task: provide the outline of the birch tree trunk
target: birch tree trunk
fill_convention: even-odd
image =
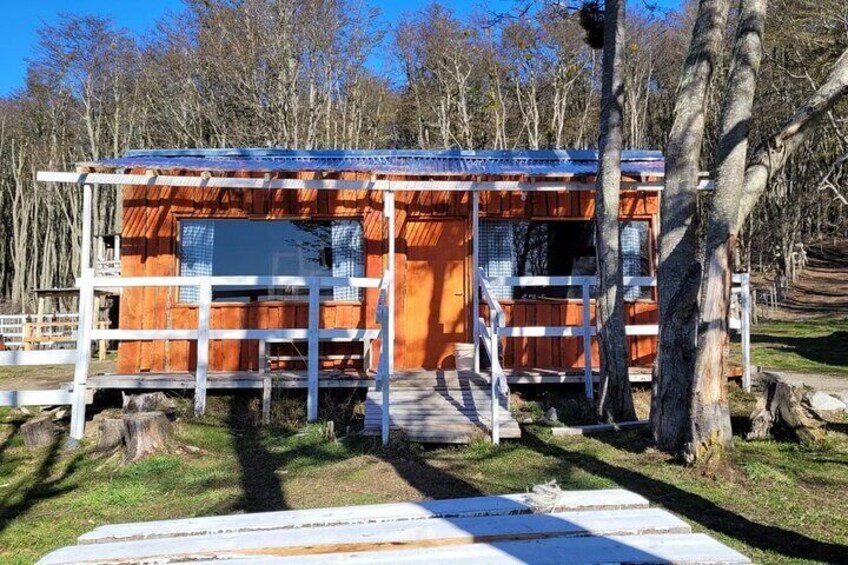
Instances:
[[[732,256],[736,235],[731,228],[739,214],[739,193],[744,177],[752,110],[762,54],[762,44],[767,4],[767,0],[743,0],[736,35],[732,64],[727,82],[721,118],[719,143],[717,149],[716,188],[710,208],[705,254],[706,265],[701,295],[702,299],[698,333],[698,349],[692,386],[690,428],[683,456],[690,463],[720,460],[724,451],[732,446],[732,434],[726,384],[727,325],[732,273]]]
[[[697,311],[697,294],[700,281],[700,266],[696,261],[696,209],[699,159],[703,142],[709,89],[720,52],[729,8],[729,0],[701,0],[677,94],[673,122],[669,135],[665,169],[665,186],[661,196],[658,278],[658,295],[660,335],[657,360],[652,381],[651,425],[653,437],[660,449],[671,452],[681,452],[686,435],[691,375],[694,369]]]
[[[725,374],[727,333],[724,321],[730,300],[731,255],[734,243],[745,221],[770,180],[786,163],[789,157],[810,138],[820,120],[848,91],[848,50],[844,51],[833,67],[827,80],[781,128],[761,144],[746,167],[744,158],[750,117],[750,105],[761,53],[760,39],[765,15],[765,0],[748,0],[743,4],[740,40],[735,55],[725,107],[719,155],[716,192],[708,230],[707,249],[708,264],[702,301],[699,346],[692,398],[693,402],[690,435],[683,455],[689,463],[701,463],[719,459],[732,440],[726,390]]]
[[[606,0],[605,8],[602,91],[599,141],[598,174],[595,185],[598,274],[599,283],[596,311],[601,359],[601,375],[597,408],[599,418],[610,422],[636,419],[628,373],[628,351],[625,331],[623,289],[619,232],[619,210],[621,170],[623,87],[622,71],[624,51],[625,0]]]

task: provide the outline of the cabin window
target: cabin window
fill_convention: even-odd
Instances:
[[[597,273],[594,221],[535,221],[481,220],[479,225],[480,251],[480,265],[488,277],[521,276],[593,276]],[[649,276],[651,267],[649,248],[649,221],[629,220],[621,222],[621,234],[623,275],[628,276]],[[563,287],[494,287],[493,291],[499,299],[581,298],[580,286]],[[650,288],[626,287],[625,300],[633,300],[650,296]]]
[[[364,277],[364,251],[362,222],[352,220],[307,220],[189,219],[180,221],[180,274],[184,276],[233,276],[237,275],[272,276],[311,276]],[[289,286],[285,287],[213,287],[213,301],[227,301],[303,300],[308,297],[308,287]],[[347,287],[321,288],[321,300],[360,300],[361,289]],[[180,293],[181,302],[195,303],[198,299],[198,290],[194,287],[182,287]]]

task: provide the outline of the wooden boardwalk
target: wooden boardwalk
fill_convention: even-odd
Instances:
[[[56,550],[38,562],[43,565],[88,564],[180,563],[311,564],[349,563],[402,564],[412,563],[445,564],[472,560],[492,565],[525,563],[548,564],[655,563],[742,564],[751,562],[742,555],[703,534],[692,534],[689,525],[666,511],[650,508],[646,499],[628,491],[615,489],[592,491],[567,491],[551,502],[550,512],[535,513],[526,494],[447,500],[264,513],[103,526],[79,538],[78,545]]]
[[[390,423],[392,428],[402,430],[406,438],[419,442],[442,443],[468,443],[476,437],[489,434],[491,422],[491,393],[489,379],[472,372],[449,370],[399,372],[394,375],[391,382]],[[364,434],[369,435],[379,435],[381,429],[382,397],[379,391],[369,391],[366,401]],[[519,438],[521,433],[518,424],[509,412],[507,397],[502,394],[499,400],[500,437],[506,439]]]

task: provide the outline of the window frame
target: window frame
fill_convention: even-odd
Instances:
[[[655,229],[655,225],[657,221],[657,216],[653,214],[635,214],[626,216],[619,216],[619,222],[636,221],[644,221],[648,223],[648,235],[649,275],[645,276],[657,277],[657,235]],[[594,215],[590,218],[578,217],[535,216],[527,217],[510,217],[486,215],[480,215],[478,226],[484,221],[525,222],[593,222],[597,219]],[[582,303],[582,298],[551,298],[521,298],[499,299],[499,303],[506,304],[573,303]],[[657,287],[652,286],[649,297],[641,298],[631,301],[626,301],[626,304],[641,303],[657,303]],[[593,295],[590,299],[590,303],[594,303],[596,299]],[[483,268],[483,264],[478,264],[474,268]],[[478,262],[480,259],[482,254],[478,254]],[[479,227],[477,236],[479,239]]]
[[[269,222],[282,221],[356,221],[362,226],[363,234],[363,276],[367,278],[367,241],[365,235],[366,217],[360,214],[345,216],[318,214],[311,216],[289,215],[280,216],[252,215],[229,216],[225,215],[212,215],[174,214],[175,221],[173,254],[176,276],[181,272],[181,229],[180,222],[187,220],[205,221],[234,220],[265,221]],[[223,300],[213,300],[211,304],[213,308],[219,306],[249,306],[263,304],[276,306],[285,305],[305,305],[309,303],[308,294],[300,298],[283,299],[277,298],[269,300],[255,301]],[[366,300],[365,293],[366,289],[361,289],[361,298],[357,300],[347,300],[323,299],[319,295],[319,302],[323,305],[364,305]],[[197,307],[197,302],[182,302],[177,291],[174,306],[187,307]]]

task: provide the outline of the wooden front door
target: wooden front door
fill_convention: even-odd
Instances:
[[[441,219],[437,220],[409,220],[404,228],[407,248],[405,285],[401,291],[405,293],[405,302],[403,318],[403,354],[398,368],[413,369],[446,369],[455,368],[454,344],[469,341],[466,325],[468,303],[467,288],[468,284],[467,239],[466,221],[462,219]]]

